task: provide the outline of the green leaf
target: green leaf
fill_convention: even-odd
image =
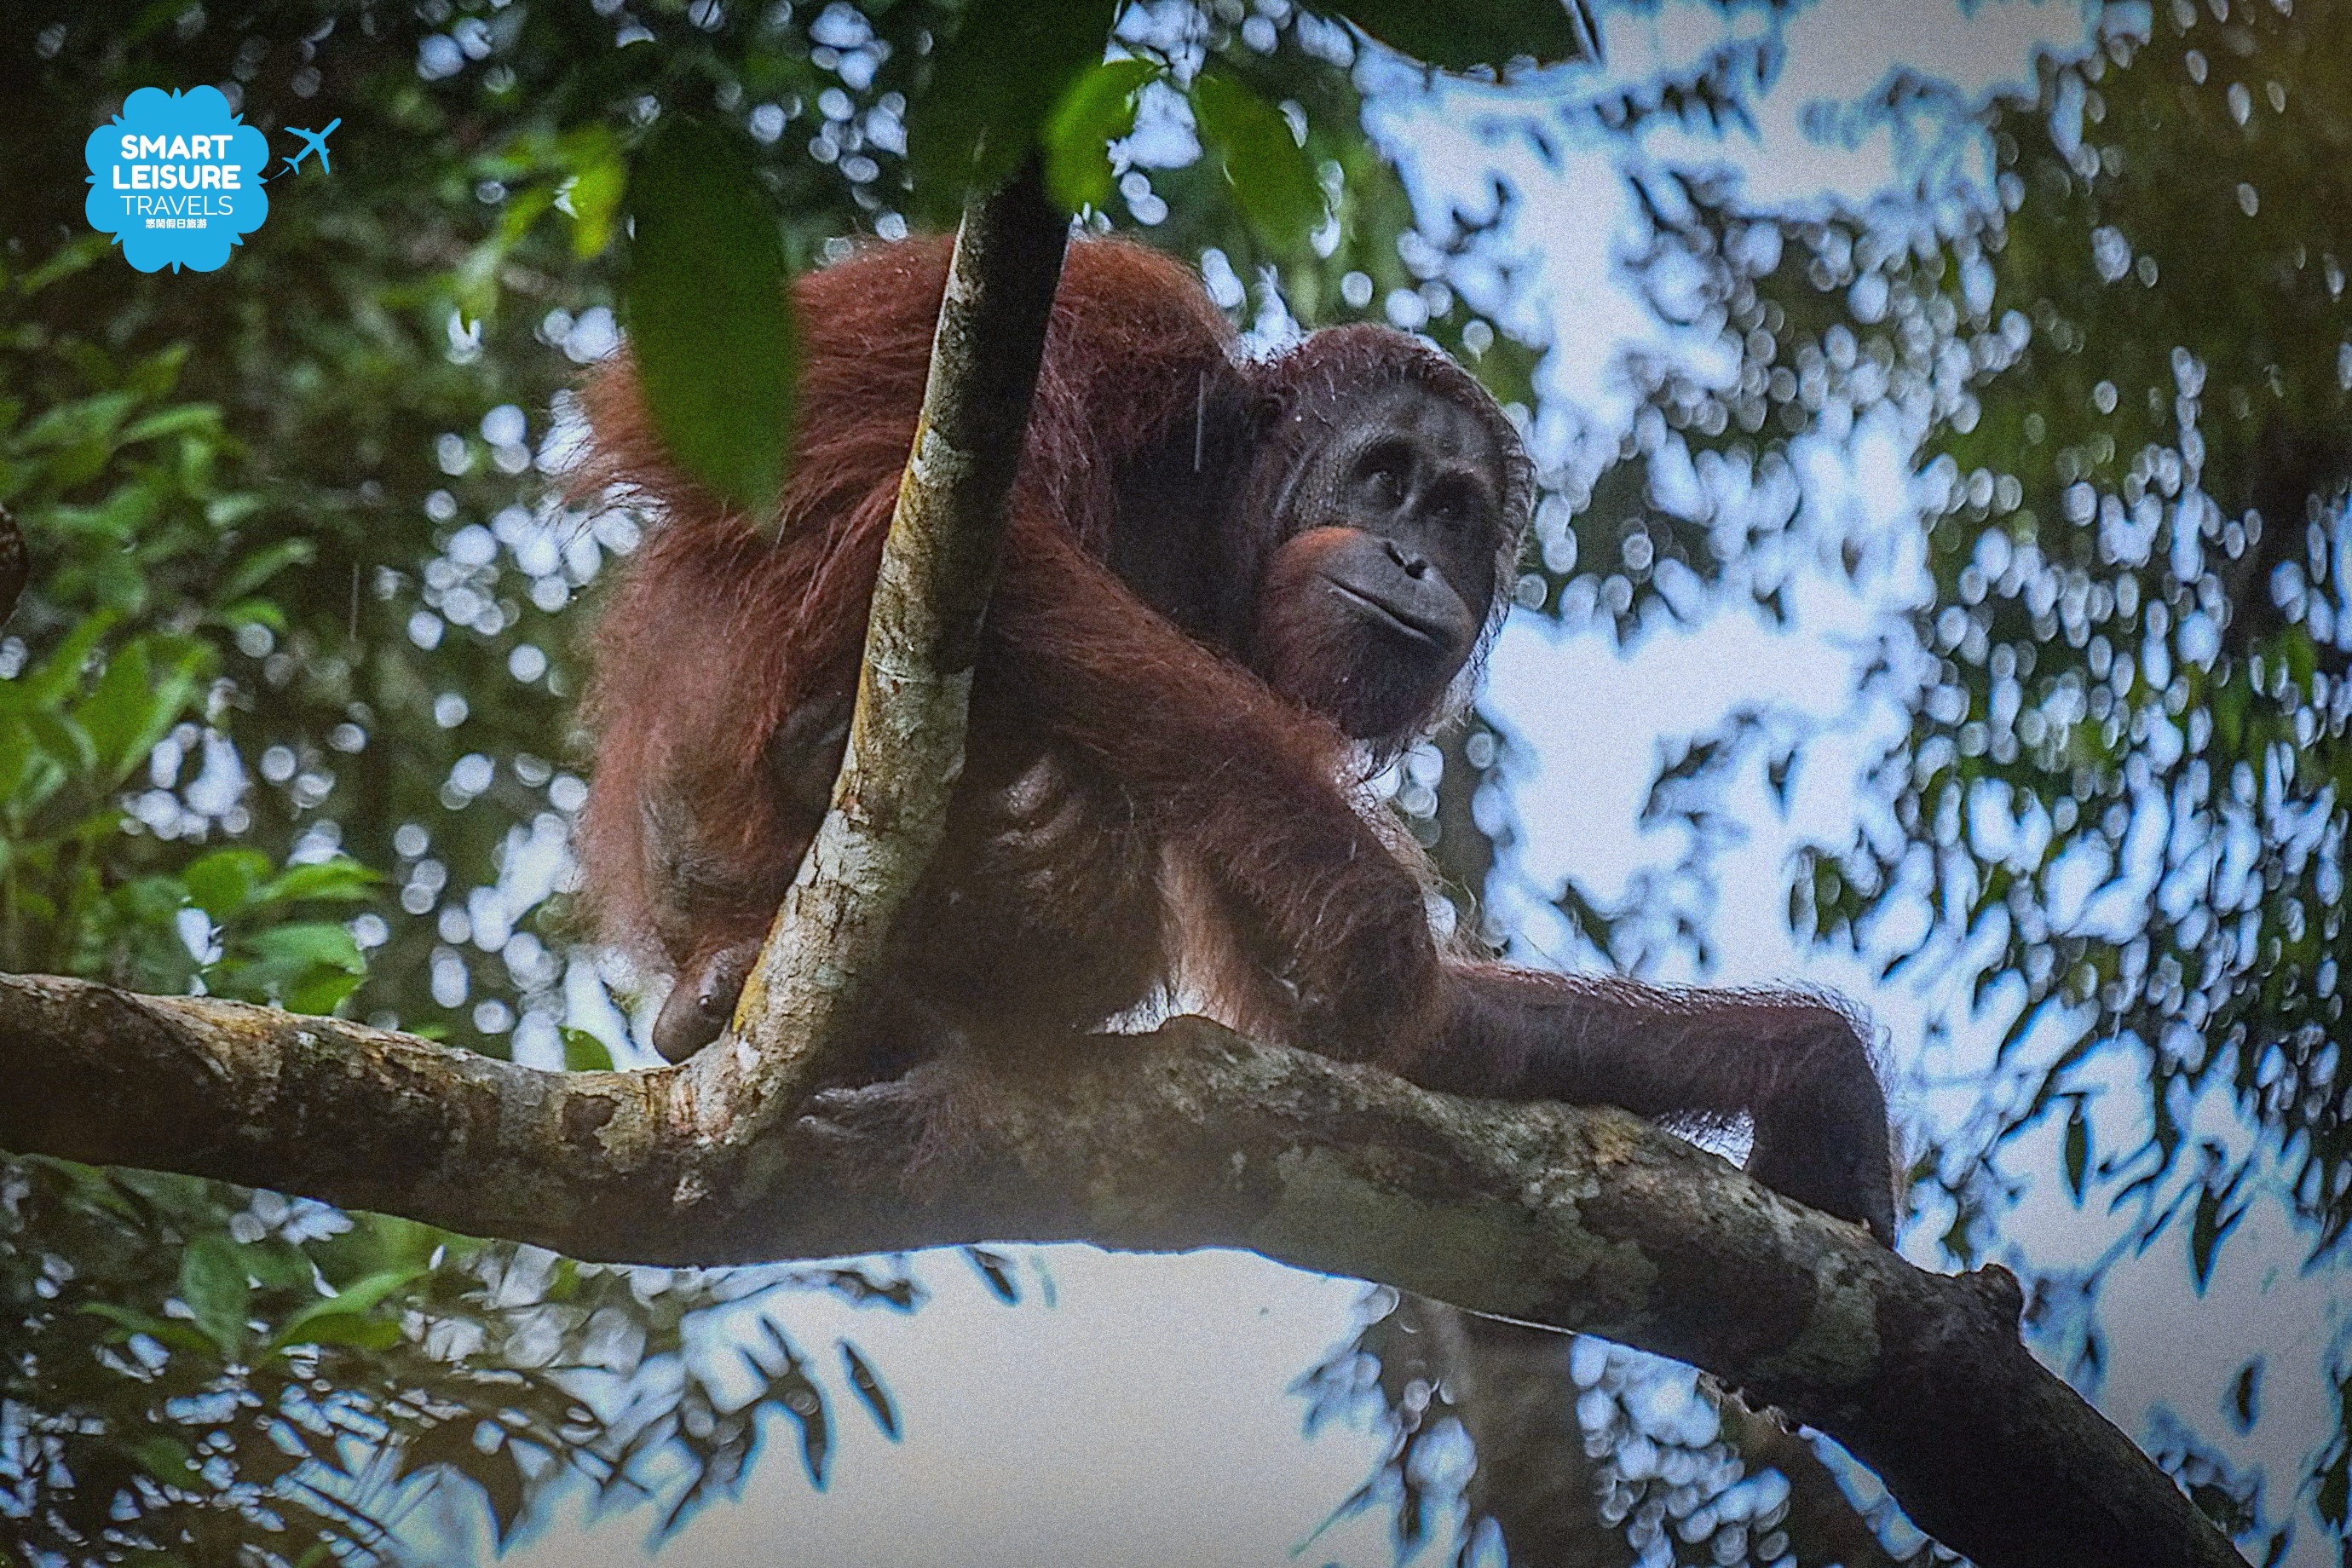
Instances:
[[[756,517],[769,512],[781,490],[789,458],[798,349],[780,236],[765,194],[730,141],[692,121],[665,120],[641,152],[629,186],[635,237],[624,298],[639,378],[653,419],[669,451],[689,476]]]
[[[269,859],[264,853],[248,847],[233,847],[209,852],[188,866],[180,875],[190,900],[217,922],[224,922],[253,902],[269,870]]]
[[[560,1031],[563,1046],[565,1068],[572,1071],[611,1070],[614,1065],[609,1051],[602,1040],[587,1030],[565,1026]]]
[[[283,607],[270,600],[257,597],[242,599],[223,608],[220,613],[222,622],[233,630],[247,625],[261,625],[277,636],[283,637],[289,629],[289,622]]]
[[[233,945],[231,959],[207,971],[207,981],[218,992],[278,1002],[292,1012],[331,1014],[364,980],[365,960],[347,928],[334,921],[304,921],[272,926],[238,939]]]
[[[172,1348],[209,1352],[215,1350],[213,1342],[184,1321],[164,1319],[112,1303],[94,1301],[80,1303],[77,1310],[113,1322],[122,1331],[118,1338],[126,1340],[134,1334],[143,1333]]]
[[[839,1344],[850,1384],[886,1436],[896,1441],[900,1436],[899,1423],[893,1404],[875,1371],[856,1347],[844,1339]]]
[[[199,647],[144,637],[132,640],[116,652],[90,694],[77,706],[75,718],[90,739],[102,783],[110,787],[130,773],[194,700],[198,689],[197,672],[205,657]]]
[[[1539,65],[1599,58],[1594,33],[1581,0],[1459,0],[1437,5],[1424,0],[1330,0],[1321,7],[1342,16],[1381,43],[1440,69],[1459,72],[1485,67],[1497,70],[1514,58],[1531,58]]]
[[[357,1313],[327,1312],[307,1320],[298,1336],[285,1341],[285,1348],[296,1345],[341,1345],[373,1351],[385,1350],[401,1340],[401,1326],[395,1321],[373,1318]]]
[[[127,392],[110,392],[89,398],[58,404],[26,426],[16,437],[17,443],[27,450],[94,443],[102,449],[138,398]]]
[[[342,971],[322,967],[310,972],[284,988],[279,1002],[289,1012],[312,1016],[332,1016],[366,979],[363,971]]]
[[[1204,73],[1193,85],[1192,100],[1202,142],[1219,163],[1245,216],[1269,243],[1280,247],[1295,247],[1326,220],[1326,199],[1312,159],[1299,143],[1286,117],[1247,88],[1222,73]]]
[[[45,661],[19,679],[18,687],[23,696],[35,704],[53,703],[78,688],[85,668],[99,643],[119,618],[112,610],[102,610],[85,618],[71,630]]]
[[[371,1320],[364,1315],[386,1298],[428,1273],[422,1265],[387,1268],[366,1276],[331,1296],[310,1301],[289,1316],[271,1338],[273,1350],[301,1343],[364,1343],[363,1338],[352,1337],[359,1324],[392,1329],[396,1338],[397,1325]]]
[[[1127,58],[1099,62],[1072,82],[1045,122],[1043,138],[1046,153],[1045,184],[1055,203],[1068,212],[1104,207],[1113,188],[1114,176],[1108,144],[1127,135],[1133,130],[1141,88],[1162,74],[1160,66],[1146,59]]]
[[[313,1262],[301,1247],[278,1237],[268,1237],[243,1245],[241,1255],[248,1276],[258,1286],[308,1291],[312,1289],[316,1276]]]
[[[2074,1100],[2063,1136],[2063,1164],[2066,1183],[2074,1203],[2079,1206],[2084,1200],[2089,1161],[2090,1135],[2081,1099]]]
[[[185,1445],[167,1432],[151,1429],[146,1432],[126,1435],[119,1439],[125,1453],[131,1456],[148,1475],[169,1485],[186,1486],[190,1474],[199,1463]]]
[[[179,1284],[180,1298],[189,1306],[195,1323],[225,1353],[232,1353],[244,1342],[250,1292],[246,1269],[234,1243],[220,1235],[207,1235],[192,1241],[183,1255]]]
[[[309,563],[316,555],[316,542],[308,538],[292,538],[278,542],[246,558],[215,585],[211,598],[215,604],[226,604],[240,600],[289,566]]]
[[[188,404],[169,408],[135,422],[122,433],[121,441],[126,444],[200,430],[217,434],[221,426],[220,412],[216,406],[207,404]]]
[[[301,900],[353,900],[367,898],[382,879],[378,873],[348,858],[338,856],[323,861],[289,867],[256,893],[255,902],[289,902]]]
[[[563,195],[574,223],[572,243],[575,255],[583,260],[603,253],[614,236],[627,184],[627,166],[611,132],[601,124],[577,128],[562,138],[562,152],[574,172]]]
[[[82,728],[68,717],[50,711],[37,710],[20,714],[23,743],[29,751],[20,763],[13,754],[17,748],[0,738],[0,784],[14,792],[24,787],[24,780],[17,776],[19,771],[32,774],[33,795],[45,799],[68,775],[79,776],[96,769],[97,750]],[[47,758],[54,766],[47,771],[26,765],[36,757]],[[28,798],[18,803],[28,806],[38,802]]]
[[[436,1253],[451,1258],[467,1255],[483,1244],[471,1238],[460,1237],[423,1223],[378,1214],[354,1214],[352,1230],[311,1245],[309,1249],[330,1280],[350,1279],[344,1289],[353,1289],[371,1275],[404,1270],[421,1272],[432,1268]]]
[[[907,116],[909,168],[917,198],[937,216],[954,212],[967,189],[992,189],[1019,167],[1083,73],[1101,62],[1116,8],[1103,0],[974,0],[954,36],[938,54],[927,88]]]
[[[263,963],[328,966],[357,970],[364,963],[349,931],[340,923],[326,921],[305,921],[270,927],[244,938],[244,944],[258,954]]]

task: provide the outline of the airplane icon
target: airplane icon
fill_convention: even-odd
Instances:
[[[325,139],[341,123],[339,116],[323,129],[314,132],[290,127],[287,128],[289,133],[303,139],[306,144],[299,153],[285,159],[288,173],[296,173],[302,159],[314,152],[319,156],[322,172],[331,172]]]

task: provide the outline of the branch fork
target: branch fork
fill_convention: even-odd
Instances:
[[[936,337],[924,413],[901,487],[877,589],[846,757],[824,823],[746,984],[730,1034],[682,1065],[644,1072],[542,1072],[352,1023],[202,998],[144,996],[57,976],[0,977],[0,1149],[204,1175],[545,1246],[584,1258],[710,1265],[979,1242],[1078,1240],[1142,1251],[1238,1246],[1295,1266],[1370,1279],[1492,1315],[1606,1336],[1698,1363],[1835,1436],[1880,1475],[1920,1525],[1989,1568],[2221,1568],[2242,1561],[2160,1469],[2019,1343],[2017,1283],[1997,1268],[1955,1279],[1919,1271],[1852,1226],[1795,1205],[1681,1141],[1612,1109],[1479,1102],[1432,1093],[1373,1069],[1249,1041],[1203,1019],[1178,1018],[1146,1037],[1038,1044],[1052,1068],[991,1084],[991,1116],[952,1152],[953,1178],[907,1182],[921,1140],[926,1078],[812,1096],[943,827],[962,756],[973,660],[1068,229],[1031,172],[966,211]],[[0,619],[22,584],[21,539],[0,512]]]

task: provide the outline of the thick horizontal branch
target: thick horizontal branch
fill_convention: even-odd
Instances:
[[[1612,1110],[1462,1100],[1421,1090],[1381,1072],[1249,1042],[1202,1019],[1177,1019],[1151,1035],[1037,1047],[1014,1077],[941,1064],[894,1083],[819,1095],[804,1115],[750,1142],[709,1131],[711,1079],[689,1067],[646,1073],[540,1072],[355,1025],[215,1001],[139,996],[68,979],[0,977],[0,1148],[224,1178],[604,1259],[707,1265],[992,1241],[1082,1241],[1138,1251],[1240,1247],[1303,1268],[1373,1279],[1490,1314],[1595,1333],[1695,1363],[1837,1437],[1880,1475],[1921,1526],[1988,1568],[2163,1568],[2240,1561],[2159,1470],[2018,1342],[2015,1282],[1998,1269],[1956,1279],[1923,1273],[1846,1226],[1778,1198],[1715,1157]],[[957,1114],[930,1122],[952,1088]]]

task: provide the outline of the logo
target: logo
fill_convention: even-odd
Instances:
[[[305,144],[299,152],[286,158],[286,173],[299,172],[302,159],[316,153],[321,172],[329,172],[331,167],[326,140],[341,123],[339,116],[322,129],[315,132],[289,126],[289,133],[301,139]]]
[[[261,187],[271,158],[267,139],[258,129],[241,123],[218,89],[204,85],[182,93],[144,87],[131,94],[118,118],[91,133],[84,149],[90,186],[84,211],[94,228],[115,234],[130,264],[143,272],[168,267],[210,272],[226,264],[231,247],[267,219],[269,200]],[[313,139],[322,167],[326,161],[323,142],[332,125]]]

